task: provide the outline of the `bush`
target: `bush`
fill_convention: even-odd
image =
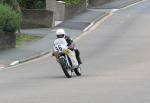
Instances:
[[[13,10],[10,6],[6,5],[4,5],[0,4],[0,31],[5,32],[10,32],[14,33],[20,26],[21,22],[21,14],[16,12],[16,11]]]
[[[21,8],[26,9],[45,9],[46,7],[46,0],[17,0]]]
[[[80,4],[81,0],[64,0],[64,1],[67,7],[68,6],[72,6]]]

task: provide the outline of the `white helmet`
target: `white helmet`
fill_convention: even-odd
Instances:
[[[65,34],[65,33],[64,29],[57,29],[56,34],[58,35]]]
[[[63,38],[65,36],[65,32],[64,29],[57,29],[56,34],[58,38]]]

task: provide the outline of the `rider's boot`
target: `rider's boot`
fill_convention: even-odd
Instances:
[[[74,49],[75,51],[76,57],[79,64],[79,65],[82,64],[81,58],[80,57],[80,53],[78,49]]]
[[[77,56],[77,60],[79,64],[83,64],[82,63],[80,56]]]

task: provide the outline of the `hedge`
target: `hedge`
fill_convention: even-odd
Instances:
[[[64,1],[67,7],[68,6],[72,6],[77,5],[81,3],[81,0],[64,0]]]
[[[0,31],[3,32],[10,32],[14,33],[20,26],[21,22],[21,14],[16,12],[16,11],[12,9],[13,8],[7,5],[0,4]]]
[[[46,0],[17,0],[21,8],[26,9],[45,9],[46,7]]]

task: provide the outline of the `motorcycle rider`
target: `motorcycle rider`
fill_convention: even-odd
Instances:
[[[76,48],[75,47],[74,42],[73,44],[73,39],[72,39],[68,36],[66,34],[64,29],[57,29],[56,34],[57,38],[64,38],[66,40],[68,48],[71,50],[74,50],[76,55],[77,60],[79,64],[83,64],[82,63],[80,56],[80,53],[78,49]]]

